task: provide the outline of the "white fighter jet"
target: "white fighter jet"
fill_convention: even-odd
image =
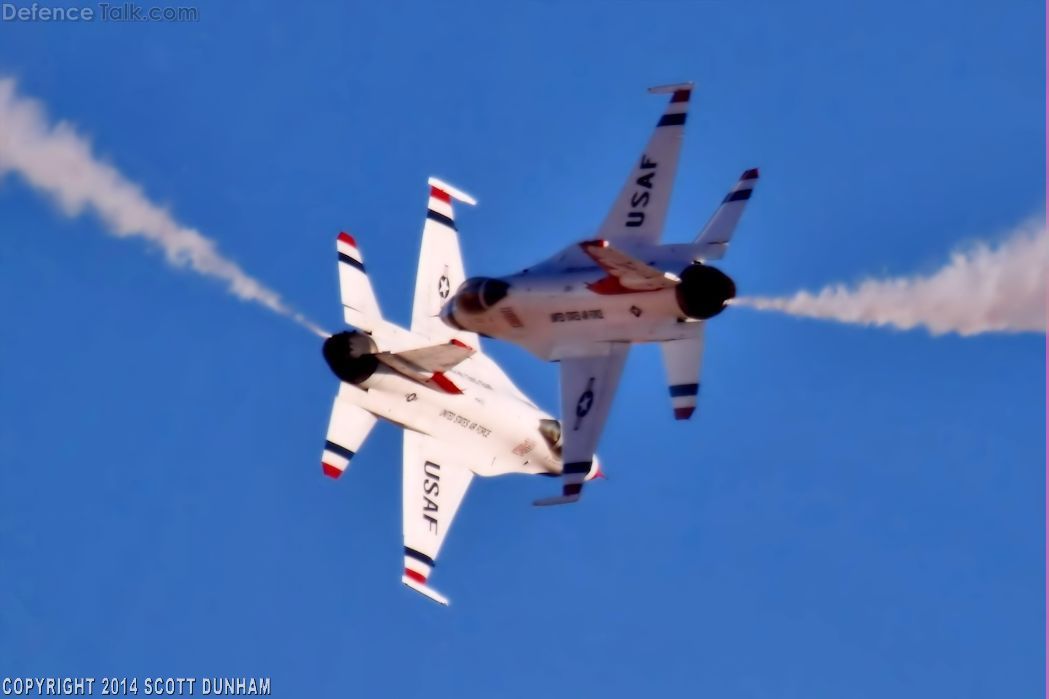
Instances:
[[[323,356],[340,383],[332,411],[321,463],[324,475],[339,478],[380,417],[404,428],[403,489],[404,584],[446,606],[449,601],[426,584],[446,535],[474,475],[489,476],[516,473],[556,476],[562,474],[560,423],[531,402],[490,358],[480,352],[477,335],[448,327],[438,315],[452,288],[463,282],[464,274],[451,200],[474,204],[473,198],[438,180],[431,178],[428,211],[424,226],[410,331],[383,320],[356,241],[345,232],[337,237],[339,280],[345,321],[356,329],[331,335],[323,344]],[[597,459],[585,479],[602,476]]]
[[[652,88],[651,92],[670,93],[669,103],[596,236],[570,246],[539,264],[509,276],[467,279],[441,311],[448,326],[514,342],[541,358],[560,362],[564,471],[562,495],[537,501],[537,506],[568,503],[579,500],[631,343],[660,342],[675,419],[689,419],[695,408],[699,385],[705,321],[721,312],[736,292],[733,280],[707,262],[723,257],[759,175],[756,169],[745,170],[706,225],[691,242],[660,244],[682,141],[692,85],[688,83]]]

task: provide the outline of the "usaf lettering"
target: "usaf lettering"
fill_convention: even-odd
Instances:
[[[656,162],[648,159],[647,155],[642,155],[640,163],[640,170],[651,170],[636,179],[637,187],[645,188],[637,191],[632,195],[630,203],[634,210],[627,213],[626,227],[639,227],[644,223],[645,213],[641,209],[645,208],[649,202],[650,194],[648,190],[652,190],[652,179],[658,166]]]
[[[428,523],[429,531],[434,534],[438,534],[438,524],[437,515],[440,509],[437,500],[439,495],[440,465],[427,461],[424,465],[424,471],[425,477],[423,485],[424,502],[423,517]]]

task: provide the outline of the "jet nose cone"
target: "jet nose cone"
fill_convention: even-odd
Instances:
[[[506,281],[496,278],[474,277],[465,281],[455,294],[450,303],[457,313],[475,314],[481,313],[490,308],[506,297],[509,292],[510,286]]]
[[[503,279],[495,278],[475,277],[466,280],[442,308],[440,315],[443,322],[453,328],[479,332],[473,321],[500,302],[509,294],[511,285]]]
[[[443,306],[439,314],[440,318],[445,325],[457,330],[467,330],[463,326],[459,324],[455,317],[454,311],[455,303],[455,299],[453,296],[452,299]]]

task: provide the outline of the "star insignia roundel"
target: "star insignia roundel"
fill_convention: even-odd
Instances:
[[[584,417],[590,412],[594,398],[594,393],[588,389],[579,396],[576,408],[576,414],[578,418]]]

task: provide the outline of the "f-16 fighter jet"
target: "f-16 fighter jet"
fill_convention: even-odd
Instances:
[[[339,479],[379,418],[404,428],[403,489],[404,584],[445,606],[449,600],[426,585],[443,542],[474,475],[488,476],[515,473],[561,476],[561,424],[530,401],[491,359],[480,352],[476,334],[450,328],[439,319],[440,308],[454,287],[462,283],[464,275],[452,205],[453,200],[474,204],[473,198],[438,180],[432,179],[415,289],[410,331],[383,320],[356,241],[344,232],[336,240],[340,290],[346,323],[356,328],[330,336],[323,344],[323,356],[340,383],[332,411],[322,458],[323,474]],[[583,479],[600,477],[598,460]]]
[[[757,169],[746,170],[725,197],[711,219],[690,243],[660,243],[678,161],[692,86],[688,83],[652,88],[652,92],[670,94],[669,103],[596,236],[570,246],[549,259],[510,276],[468,279],[443,308],[441,317],[451,327],[513,342],[544,359],[560,362],[564,471],[562,495],[535,502],[541,506],[577,502],[591,469],[595,452],[631,343],[660,342],[675,419],[690,419],[696,406],[706,321],[721,312],[737,292],[733,280],[708,262],[722,258],[758,179]]]

